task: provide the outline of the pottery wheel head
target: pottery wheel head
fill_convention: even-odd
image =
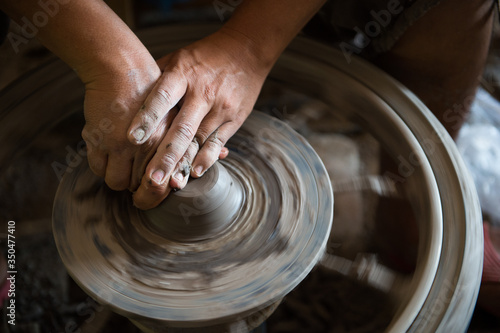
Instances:
[[[231,152],[226,159],[215,164],[202,178],[190,181],[185,189],[171,194],[159,207],[146,212],[135,209],[129,192],[115,192],[106,187],[103,180],[93,174],[85,163],[64,177],[57,192],[54,205],[53,227],[56,243],[62,259],[72,277],[90,296],[121,314],[137,321],[172,327],[204,327],[223,324],[254,315],[278,302],[308,274],[323,254],[330,231],[333,214],[333,196],[330,181],[322,162],[306,141],[283,122],[255,110],[241,128],[226,145]]]
[[[200,179],[191,179],[183,190],[173,193],[160,205],[156,208],[146,211],[147,223],[159,234],[169,239],[183,242],[207,240],[218,236],[234,222],[242,208],[245,195],[243,188],[239,181],[231,176],[224,166],[217,162]]]

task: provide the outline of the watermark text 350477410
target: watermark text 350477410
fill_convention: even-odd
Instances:
[[[15,292],[16,294],[16,276],[17,272],[16,263],[16,247],[15,228],[16,226],[15,221],[8,221],[7,226],[7,281],[9,289],[8,290],[8,301],[6,311],[8,319],[7,320],[8,324],[15,325],[16,315]]]

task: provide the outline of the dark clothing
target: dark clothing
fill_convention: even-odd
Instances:
[[[344,45],[358,54],[368,58],[389,51],[411,25],[426,13],[430,9],[438,4],[441,0],[369,0],[359,1],[329,0],[319,13],[322,20],[335,34]]]
[[[0,43],[1,45],[4,41],[7,35],[8,30],[10,21],[7,15],[0,11]]]

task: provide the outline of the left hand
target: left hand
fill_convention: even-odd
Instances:
[[[104,178],[107,185],[114,190],[134,189],[138,187],[147,164],[155,152],[165,130],[166,124],[160,124],[155,134],[150,137],[150,146],[138,146],[130,143],[127,136],[127,131],[138,110],[161,75],[161,73],[153,57],[148,53],[127,57],[128,63],[135,63],[131,68],[124,67],[112,72],[98,71],[81,73],[89,78],[85,83],[85,93],[84,106],[85,126],[82,132],[82,136],[86,142],[88,162],[91,170],[97,175]]]

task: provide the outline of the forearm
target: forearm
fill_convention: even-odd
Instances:
[[[38,32],[36,36],[43,44],[75,70],[85,84],[102,75],[120,75],[137,67],[152,66],[154,61],[145,48],[135,35],[102,0],[74,0],[64,4],[53,1],[58,7],[52,16],[47,15],[48,19],[46,24],[37,28]],[[22,1],[0,0],[0,8],[19,24],[24,24],[21,18],[26,17],[30,22],[34,15],[42,10],[37,0],[26,0]]]
[[[221,30],[245,37],[253,50],[264,66],[272,66],[282,52],[291,41],[326,1],[326,0],[254,0],[245,0],[236,10],[229,21],[224,26]]]

